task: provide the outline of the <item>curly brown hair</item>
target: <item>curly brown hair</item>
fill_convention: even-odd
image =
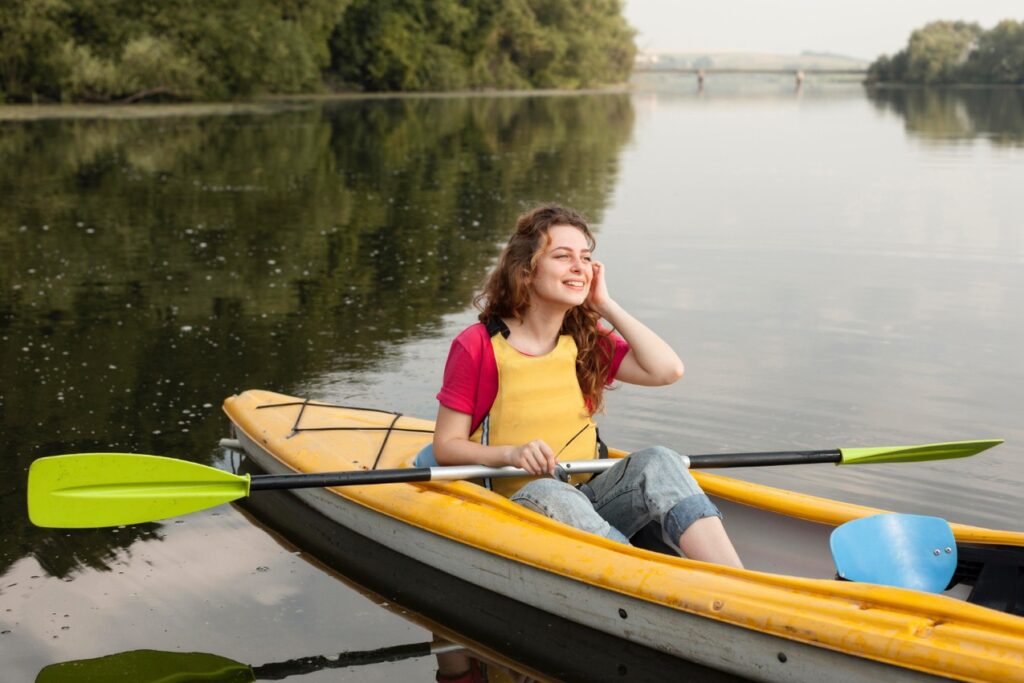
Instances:
[[[548,232],[554,226],[567,225],[579,228],[586,238],[592,252],[596,243],[585,218],[574,210],[554,204],[547,204],[535,208],[523,214],[518,218],[515,230],[501,254],[497,264],[486,280],[482,292],[475,297],[474,303],[480,311],[479,320],[485,324],[496,317],[521,320],[530,306],[530,287],[537,261],[550,240]],[[583,395],[592,414],[603,409],[603,395],[613,355],[614,344],[608,337],[611,332],[599,326],[600,315],[586,302],[569,310],[564,318],[560,333],[571,335],[577,346],[576,373]]]

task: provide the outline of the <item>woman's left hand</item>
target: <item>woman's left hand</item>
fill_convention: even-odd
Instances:
[[[605,269],[604,264],[595,260],[592,263],[592,276],[589,295],[587,300],[591,307],[603,316],[612,300],[609,294],[605,274]]]

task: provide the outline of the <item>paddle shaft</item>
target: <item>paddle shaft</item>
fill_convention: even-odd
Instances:
[[[354,485],[421,482],[431,480],[431,468],[407,468],[390,470],[359,470],[348,472],[340,472],[270,475],[252,475],[250,485],[250,491],[302,488],[315,488]]]
[[[473,465],[460,466],[428,467],[381,470],[364,470],[301,474],[257,475],[251,476],[250,491],[282,489],[333,487],[337,486],[460,480],[503,477],[532,476],[523,469],[508,467],[497,468]],[[840,450],[819,450],[813,451],[712,454],[684,456],[689,468],[717,468],[826,463],[839,463],[843,459]],[[602,472],[617,463],[619,459],[565,462],[560,464],[566,474]]]
[[[720,468],[810,464],[831,463],[838,464],[843,461],[843,454],[838,448],[829,450],[820,450],[785,452],[765,452],[722,454],[709,454],[688,456],[690,461],[689,465],[690,469],[711,468]]]
[[[533,476],[525,470],[511,467],[496,468],[484,466],[469,465],[379,470],[363,470],[319,473],[271,475],[255,475],[250,478],[250,491],[281,489],[332,487],[336,486],[459,480],[501,477]],[[612,466],[617,460],[597,460],[586,462],[563,463],[563,468],[572,473],[585,472],[600,472]]]

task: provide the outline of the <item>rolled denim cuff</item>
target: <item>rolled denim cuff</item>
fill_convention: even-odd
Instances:
[[[667,536],[671,539],[673,544],[677,543],[679,538],[693,523],[702,518],[709,517],[723,517],[718,508],[714,505],[706,494],[701,493],[686,497],[672,508],[665,516],[662,526]]]

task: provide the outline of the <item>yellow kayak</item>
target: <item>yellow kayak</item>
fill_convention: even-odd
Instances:
[[[948,678],[967,681],[1024,681],[1024,605],[1006,604],[1006,612],[966,601],[956,588],[941,595],[879,585],[723,567],[621,545],[550,520],[470,482],[454,481],[298,489],[291,492],[325,518],[425,564],[483,588],[572,621],[668,654],[758,681],[872,681]],[[381,411],[331,405],[255,389],[226,399],[224,407],[240,445],[259,468],[271,474],[403,468],[411,466],[415,454],[430,440],[434,422]],[[804,520],[824,529],[882,511],[694,471],[694,475],[709,495],[751,512],[751,535],[771,533],[780,520]],[[1019,557],[1024,534],[951,524],[958,545],[982,558],[986,551]],[[821,567],[823,558],[808,558],[808,566]],[[1024,581],[1024,570],[1017,566],[1017,582]]]

